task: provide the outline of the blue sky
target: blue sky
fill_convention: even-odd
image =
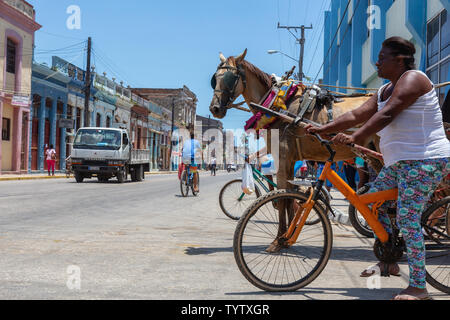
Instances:
[[[279,50],[292,57],[299,57],[299,46],[288,30],[276,28],[279,21],[281,25],[313,25],[313,30],[306,30],[304,69],[306,75],[314,78],[318,72],[323,60],[323,12],[329,8],[330,0],[229,0],[225,1],[207,0],[174,1],[134,0],[123,1],[105,0],[27,0],[36,8],[36,21],[44,27],[35,34],[35,61],[51,64],[51,55],[58,55],[81,67],[85,66],[84,40],[92,36],[94,52],[92,62],[99,73],[106,72],[107,76],[132,87],[167,88],[179,88],[186,84],[198,97],[197,114],[209,116],[208,108],[213,94],[210,84],[211,77],[219,63],[219,52],[223,52],[225,56],[237,55],[248,49],[247,60],[266,72],[281,75],[297,63],[281,54],[269,55],[267,49]],[[222,121],[226,129],[242,128],[250,114],[232,109]],[[81,29],[67,29],[66,22],[70,16],[66,11],[70,5],[77,5],[81,11]]]

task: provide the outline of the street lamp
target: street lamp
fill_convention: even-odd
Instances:
[[[296,64],[300,64],[299,60],[296,59],[278,50],[267,50],[267,53],[270,54],[276,54],[278,53],[283,55],[287,57],[296,62],[298,63]],[[301,80],[301,76],[298,72],[297,74],[297,79],[300,80]]]

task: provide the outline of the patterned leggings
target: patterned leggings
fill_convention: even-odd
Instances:
[[[407,254],[410,276],[409,284],[414,287],[424,289],[426,285],[425,279],[426,275],[425,268],[425,252],[424,239],[421,227],[421,217],[422,213],[425,209],[430,198],[442,179],[450,170],[450,158],[443,158],[439,159],[417,160],[409,160],[399,161],[393,165],[382,169],[375,181],[371,183],[370,193],[395,188],[399,189],[397,204],[397,213],[396,217],[397,225],[405,241],[407,249]],[[388,233],[392,234],[392,226],[387,211],[388,203],[385,203],[380,209],[378,218]]]

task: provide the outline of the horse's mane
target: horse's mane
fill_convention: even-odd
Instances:
[[[255,66],[251,63],[245,60],[244,59],[241,63],[243,67],[256,76],[267,88],[267,90],[271,88],[272,86],[272,80],[270,75],[264,72],[257,67]],[[233,59],[233,62],[236,64],[234,57],[230,57],[230,59]]]

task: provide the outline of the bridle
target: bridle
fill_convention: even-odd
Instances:
[[[216,72],[213,76],[211,80],[211,85],[214,90],[214,95],[217,99],[217,101],[221,101],[219,94],[223,95],[224,94],[228,95],[228,100],[226,102],[225,107],[228,109],[233,107],[229,105],[237,98],[235,92],[240,79],[241,80],[245,91],[246,87],[246,77],[244,69],[239,63],[236,67],[228,65],[225,65],[225,61],[217,68]],[[223,82],[226,90],[216,89],[217,79],[218,77],[223,78]],[[217,75],[217,71],[225,69],[227,71],[220,75]]]

